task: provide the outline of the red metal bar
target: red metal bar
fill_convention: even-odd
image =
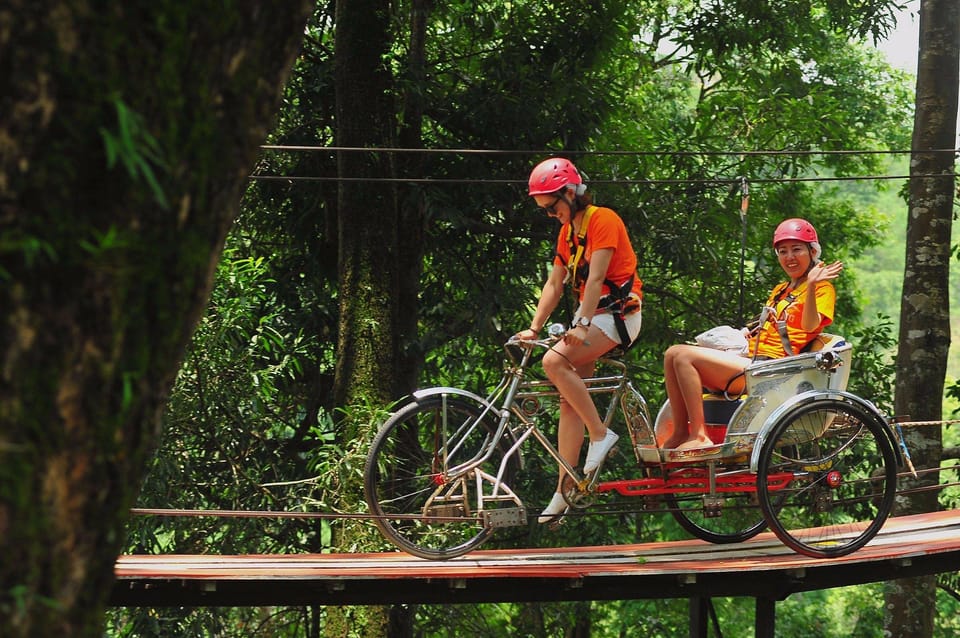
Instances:
[[[597,491],[601,493],[612,491],[630,497],[642,496],[692,494],[710,493],[710,480],[705,471],[701,474],[666,477],[659,477],[610,481],[598,484]],[[756,475],[745,472],[741,474],[716,476],[715,481],[715,492],[720,493],[753,493],[757,492]],[[785,488],[794,478],[793,473],[778,473],[768,476],[768,488],[775,491]]]

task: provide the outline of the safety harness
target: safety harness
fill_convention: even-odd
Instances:
[[[603,283],[610,291],[598,301],[597,309],[611,313],[624,351],[633,344],[623,317],[637,311],[640,306],[639,299],[632,292],[635,276],[634,273],[622,284],[618,285],[605,277]],[[556,256],[564,263],[567,273],[564,283],[569,281],[575,294],[579,296],[589,274],[589,262],[585,261],[581,262],[586,246],[589,221],[597,206],[588,205],[584,214],[580,229],[574,237],[573,223],[569,224],[567,242],[571,259],[566,263],[562,254]]]
[[[792,357],[795,353],[790,343],[790,336],[787,332],[787,310],[793,302],[800,298],[800,294],[808,287],[805,279],[796,289],[786,293],[791,282],[785,281],[776,285],[756,322],[756,334],[757,344],[760,340],[760,332],[767,321],[772,321],[776,324],[781,344],[788,357]],[[738,379],[747,373],[739,372],[728,379],[723,389],[723,397],[729,401],[734,401],[738,397],[730,395],[730,386]],[[799,352],[807,352],[813,344],[813,338]],[[754,350],[753,361],[758,361],[756,350]]]
[[[774,321],[784,349],[788,356],[793,356],[795,353],[791,345],[787,329],[786,314],[786,309],[797,300],[805,289],[807,285],[806,279],[797,288],[787,294],[786,292],[790,282],[783,282],[775,287],[767,304],[772,310],[771,315],[768,320]]]
[[[787,356],[792,356],[796,354],[791,345],[787,329],[786,314],[787,308],[795,302],[806,287],[807,283],[805,280],[800,286],[788,293],[789,282],[782,282],[774,288],[756,323],[756,339],[759,344],[760,332],[767,320],[775,323],[782,345]],[[732,396],[728,390],[735,380],[745,375],[745,370],[731,377],[727,382],[722,393],[728,401],[735,400],[738,396]],[[813,345],[813,339],[800,351],[805,352]],[[753,362],[758,360],[757,352],[755,348]]]

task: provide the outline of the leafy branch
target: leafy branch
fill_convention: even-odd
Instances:
[[[166,171],[166,164],[163,159],[161,146],[157,140],[147,129],[142,116],[131,109],[118,97],[114,97],[113,101],[117,116],[117,128],[115,132],[101,126],[99,130],[104,142],[108,168],[113,169],[118,161],[122,163],[129,176],[135,180],[142,178],[149,186],[157,203],[164,209],[169,209],[169,203],[158,181],[153,167]]]

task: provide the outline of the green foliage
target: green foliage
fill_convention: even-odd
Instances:
[[[876,182],[827,181],[884,171],[882,155],[828,152],[909,147],[910,84],[855,38],[887,27],[887,2],[692,2],[685,0],[607,0],[591,3],[563,2],[441,3],[431,7],[426,26],[425,73],[417,73],[406,4],[395,5],[394,37],[386,64],[393,74],[406,135],[432,152],[394,154],[402,176],[417,179],[399,186],[405,222],[422,233],[412,247],[416,291],[397,300],[402,313],[415,312],[417,329],[403,344],[400,386],[449,384],[483,393],[500,377],[503,340],[527,323],[552,259],[557,226],[534,210],[523,189],[528,169],[545,154],[563,151],[583,169],[599,204],[615,207],[630,229],[645,284],[644,329],[630,356],[636,380],[654,410],[663,400],[660,360],[666,347],[716,324],[741,322],[754,314],[782,274],[770,249],[771,231],[783,217],[806,216],[819,229],[828,259],[842,258],[849,266],[839,282],[836,331],[855,344],[851,389],[886,409],[891,399],[891,312],[862,319],[861,279],[869,279],[869,254],[888,222],[876,207]],[[220,268],[213,299],[182,368],[165,422],[165,437],[139,506],[363,513],[361,465],[369,439],[388,406],[332,404],[338,329],[339,219],[365,211],[337,211],[336,151],[288,152],[270,148],[263,153]],[[353,551],[389,549],[369,524],[351,518],[295,521],[137,518],[131,529],[131,551]],[[318,4],[269,142],[280,145],[332,146],[336,138],[332,4]],[[528,635],[532,626],[557,634],[584,612],[576,604],[414,607],[419,635]],[[553,533],[537,527],[497,535],[499,547],[638,542],[687,537],[664,512],[637,512],[618,517],[588,516]],[[595,635],[687,635],[686,601],[620,601],[589,605]],[[252,635],[256,611],[233,612],[230,619],[186,611],[122,615],[129,631],[188,635]],[[849,612],[866,599],[825,592],[780,603],[778,626],[810,627],[813,611],[826,604],[836,617],[872,619],[875,611]],[[553,462],[531,454],[519,490],[532,508],[549,500]],[[108,139],[117,160],[147,179],[131,148],[149,161],[129,116],[130,144],[123,143],[123,126]],[[300,635],[310,611],[280,610],[275,620],[263,618],[257,635]],[[750,631],[749,600],[718,601],[724,632],[739,636]],[[749,208],[741,218],[741,177],[750,185]],[[574,307],[567,298],[553,319],[566,321]],[[423,119],[408,122],[416,106]]]
[[[149,508],[272,510],[276,511],[356,515],[362,511],[362,469],[371,432],[384,418],[384,406],[357,406],[344,410],[337,422],[323,409],[312,415],[305,412],[307,388],[299,387],[307,368],[325,364],[314,359],[316,343],[284,323],[285,308],[271,290],[270,263],[267,259],[241,257],[230,247],[217,272],[217,284],[210,307],[197,332],[170,401],[162,441],[137,506]],[[371,551],[388,549],[372,524],[352,517],[288,519],[260,518],[172,518],[136,516],[129,529],[129,551],[144,553],[286,553],[331,551],[334,532],[347,542],[337,546],[340,551]],[[114,611],[110,619],[116,635],[199,636],[302,636],[316,610],[239,610],[227,614],[217,609],[139,610]],[[341,444],[335,432],[348,421],[358,436]]]
[[[564,629],[573,626],[589,613],[590,636],[624,636],[643,635],[661,638],[682,638],[689,635],[689,602],[685,600],[626,600],[583,603],[493,604],[446,606],[423,605],[415,607],[417,635],[441,638],[467,634],[488,638],[565,635]],[[881,583],[792,594],[776,604],[777,636],[815,636],[819,638],[878,638],[882,636],[883,596]],[[717,625],[709,624],[708,635],[751,636],[754,630],[755,604],[754,599],[718,597],[709,600],[717,616]],[[954,619],[943,614],[938,621],[942,626],[951,626]]]
[[[143,117],[134,111],[118,96],[112,100],[117,116],[117,128],[115,132],[103,127],[99,129],[103,140],[108,168],[112,169],[119,160],[131,178],[144,180],[151,190],[158,205],[164,209],[169,209],[169,203],[156,176],[154,167],[166,170],[164,155],[159,143],[146,126]]]
[[[798,593],[791,596],[785,601],[777,604],[777,628],[786,635],[811,635],[826,638],[856,637],[861,638],[879,638],[883,635],[883,586],[881,582],[868,585]]]
[[[940,576],[942,588],[938,589],[936,596],[936,613],[934,635],[939,636],[957,635],[960,631],[960,591],[958,591],[957,572],[954,572],[952,581],[942,577],[952,575],[948,574]]]
[[[111,611],[110,616],[113,629],[105,635],[117,638],[135,638],[149,636],[168,638],[215,638],[223,636],[242,636],[248,638],[294,638],[308,635],[309,628],[315,622],[312,617],[316,610],[301,608],[167,608],[153,609],[134,609]]]
[[[41,238],[15,231],[5,231],[0,236],[0,257],[10,254],[15,254],[25,263],[28,268],[32,268],[39,260],[54,261],[56,257],[56,250],[49,242]],[[0,264],[0,281],[8,281],[11,277],[10,272]]]
[[[879,408],[888,414],[894,414],[893,407],[894,391],[891,353],[895,348],[896,342],[893,325],[889,318],[878,314],[873,323],[865,325],[846,336],[855,345],[850,377],[847,390],[871,401]]]
[[[272,284],[266,260],[236,257],[230,248],[218,272],[218,286],[180,374],[168,409],[162,447],[154,462],[139,506],[211,509],[262,509],[333,512],[344,494],[357,494],[345,504],[353,514],[360,510],[362,464],[373,429],[384,419],[384,405],[347,408],[336,422],[324,409],[306,413],[308,388],[300,386],[308,368],[326,364],[313,358],[316,348],[312,339],[284,324],[283,307],[269,289]],[[218,552],[283,551],[294,547],[320,550],[330,547],[322,541],[329,536],[329,523],[299,522],[286,529],[274,521],[236,524],[246,532],[233,528],[234,522],[212,521],[199,526],[195,520],[165,524],[140,519],[132,536],[139,551],[197,551],[209,541],[222,542]],[[343,443],[335,432],[349,421],[358,436]]]

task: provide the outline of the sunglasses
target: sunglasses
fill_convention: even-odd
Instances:
[[[557,204],[562,198],[558,195],[551,204],[547,206],[539,206],[540,210],[544,211],[548,216],[557,216],[558,214],[555,208]]]

